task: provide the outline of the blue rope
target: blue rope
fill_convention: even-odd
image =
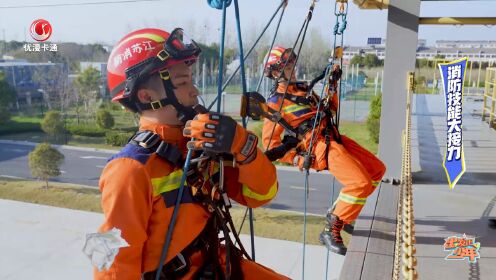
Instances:
[[[168,227],[167,232],[165,243],[161,253],[160,261],[158,266],[156,275],[155,280],[159,280],[162,270],[170,245],[177,217],[179,210],[180,203],[184,192],[184,185],[186,181],[187,174],[191,160],[192,156],[193,149],[189,148],[183,168],[183,172],[180,183],[180,187],[178,192],[178,196],[175,203],[171,220]],[[221,46],[220,53],[219,78],[219,86],[222,82],[222,73],[223,69],[222,64],[223,64],[224,42],[225,22],[226,6],[226,2],[229,1],[229,5],[231,0],[222,0],[223,15],[222,22],[223,22],[222,31],[222,36],[221,38],[222,42]],[[218,95],[220,96],[222,91],[220,85],[219,88]],[[217,111],[220,112],[220,104],[219,102]]]
[[[295,69],[299,59],[299,54],[302,48],[304,39],[305,39],[309,22],[311,19],[313,12],[315,2],[313,0],[306,17],[301,27],[294,43],[291,48],[291,49],[295,50],[298,45],[301,36],[302,36],[302,40],[300,44],[297,52],[295,52],[297,56],[293,66],[291,70],[290,76],[293,75]],[[272,141],[272,138],[275,132],[276,124],[275,122],[267,144],[265,150],[268,150]],[[283,109],[284,102],[281,103],[277,111],[279,115]],[[286,97],[289,87],[286,87],[283,95],[282,100]],[[283,74],[283,72],[275,79],[275,81],[279,81]],[[289,60],[283,64],[282,69],[285,69]]]
[[[343,21],[343,25],[341,33],[341,47],[345,48],[344,47],[344,31],[346,28],[347,22],[346,18],[347,18],[348,9],[348,5],[346,4],[345,12],[338,14],[338,17],[341,16]],[[336,120],[336,125],[339,130],[340,119],[341,105],[342,90],[341,92],[342,86],[342,79],[340,79],[339,82],[338,106]],[[342,67],[343,63],[343,57],[341,57],[340,62],[340,67]],[[335,11],[336,11],[337,3],[336,3],[335,7]],[[336,42],[336,36],[333,41]],[[334,45],[336,44],[335,42]]]
[[[221,10],[223,9],[224,2],[225,4],[225,6],[228,7],[231,5],[232,0],[207,0],[208,4],[213,8]]]
[[[224,47],[225,39],[226,17],[226,1],[229,1],[227,0],[223,0],[222,13],[221,34],[221,40],[219,54],[218,78],[217,85],[218,83],[217,100],[218,100],[217,105],[217,112],[220,112],[221,108],[222,92],[223,68],[224,60]]]
[[[305,274],[305,261],[306,239],[306,231],[307,223],[306,225],[307,207],[307,195],[309,187],[308,186],[309,169],[306,169],[305,178],[305,188],[304,215],[304,219],[303,242],[303,262],[302,275],[302,279],[304,279]],[[312,130],[312,136],[310,140],[310,144],[306,155],[310,158],[314,142],[315,130],[318,120],[320,124],[320,107],[322,102],[320,101],[317,106],[317,111]],[[320,96],[320,100],[323,100],[324,89],[325,89],[327,84],[328,78],[332,64],[328,64],[326,68],[324,84],[322,88]]]
[[[244,57],[244,53],[242,39],[241,33],[240,18],[239,13],[238,0],[234,0],[234,4],[236,21],[237,35],[239,51],[240,67],[240,71],[243,94],[244,95],[248,94],[247,93],[246,82],[245,70]],[[243,127],[247,128],[246,127],[246,118],[242,118],[242,121]]]
[[[279,11],[284,4],[286,0],[282,0],[281,4],[278,7],[256,40],[247,53],[244,57],[245,60],[250,56],[255,47],[256,47],[268,28]],[[240,69],[239,65],[236,69],[226,81],[223,86],[222,91],[224,91],[228,85]],[[208,107],[208,111],[209,110],[214,106],[217,101],[217,96],[210,104]]]
[[[244,53],[241,33],[240,18],[239,11],[238,0],[234,0],[236,23],[238,42],[239,51],[240,67],[241,80],[242,84],[243,95],[247,95],[246,81],[245,70],[244,57]],[[253,209],[249,208],[250,231],[251,245],[251,258],[255,261],[255,245],[254,236],[253,213]],[[242,120],[243,127],[246,128],[247,124],[247,119],[245,116]]]
[[[172,235],[176,221],[179,209],[180,203],[182,199],[184,189],[184,185],[186,180],[186,176],[191,160],[193,149],[188,149],[188,151],[183,169],[183,174],[181,178],[179,191],[178,192],[178,196],[175,203],[171,220],[168,227],[167,232],[165,244],[162,250],[159,265],[157,269],[157,273],[155,279],[156,280],[160,280],[160,277],[167,253],[170,246]]]
[[[336,24],[334,30],[334,50],[336,47],[336,40],[337,35],[341,35],[341,48],[344,44],[344,32],[346,28],[347,24],[347,19],[348,6],[346,3],[346,8],[344,13],[336,13],[337,7],[337,2],[335,6]],[[340,79],[339,82],[338,109],[337,107],[336,125],[339,130],[340,115],[341,107],[341,99],[342,79]],[[328,280],[329,262],[329,250],[327,250],[325,279]],[[335,182],[337,178],[333,177],[333,181],[332,188],[331,197],[330,201],[334,202],[335,188]],[[340,15],[342,18],[342,24],[336,33],[336,27],[339,27],[339,19]],[[341,57],[340,62],[340,66],[344,65],[343,64],[343,57]]]
[[[304,219],[303,238],[303,258],[302,265],[302,279],[305,279],[305,265],[306,245],[306,236],[307,216],[307,211],[308,187],[308,183],[309,171],[307,168],[305,177],[304,196]]]
[[[284,8],[280,15],[275,31],[270,47],[268,51],[269,52],[271,51],[275,43],[276,38],[279,30],[280,26],[285,10]],[[262,73],[255,91],[258,92],[259,92],[260,87],[264,77],[263,73]],[[265,67],[266,63],[267,64],[269,57],[269,55],[267,55],[267,56],[262,67]]]

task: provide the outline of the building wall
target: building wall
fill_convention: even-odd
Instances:
[[[481,61],[483,62],[496,61],[496,41],[458,41],[438,40],[433,48],[426,45],[426,40],[419,40],[417,54],[417,58],[433,59],[436,55],[440,55],[444,56],[448,59],[454,59],[467,57],[472,61]],[[357,47],[345,47],[344,54],[344,58],[349,59],[356,55],[360,55],[373,54],[377,55],[379,59],[385,59],[385,47],[382,45],[367,45],[369,46]]]
[[[49,73],[52,69],[57,71],[57,73],[62,73],[56,80],[52,80],[49,82],[64,84],[67,80],[67,75],[68,73],[67,68],[64,64],[58,63],[33,63],[18,61],[5,61],[0,63],[0,71],[5,73],[6,79],[7,82],[16,89],[17,97],[17,105],[21,106],[26,105],[30,106],[42,102],[47,98],[55,98],[54,93],[49,93],[44,97],[43,93],[40,90],[41,86],[35,79],[35,72],[44,73]]]

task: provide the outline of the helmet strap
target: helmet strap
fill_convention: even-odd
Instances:
[[[192,120],[198,113],[193,109],[193,106],[185,106],[179,103],[179,102],[174,91],[174,87],[172,83],[170,78],[170,74],[167,70],[159,71],[160,76],[162,80],[166,95],[169,103],[176,109],[178,119],[185,124],[188,120]]]
[[[149,103],[136,103],[136,105],[140,111],[149,110],[157,110],[168,105],[172,105],[176,110],[178,119],[185,124],[188,120],[192,120],[198,113],[193,109],[193,106],[185,106],[179,103],[175,94],[173,85],[170,78],[170,74],[167,70],[159,71],[160,77],[167,97],[157,101],[153,101]]]

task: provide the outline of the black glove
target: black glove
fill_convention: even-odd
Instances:
[[[282,142],[286,149],[288,151],[296,147],[300,141],[299,142],[298,138],[289,135],[285,135],[282,141]]]
[[[188,148],[192,148],[196,150],[203,150],[209,153],[216,154],[221,154],[225,153],[234,155],[239,164],[250,163],[256,156],[258,138],[252,133],[248,131],[238,124],[235,120],[230,117],[216,113],[208,113],[206,114],[199,114],[192,120],[186,122],[183,132],[183,136],[195,138],[188,142]]]
[[[342,74],[342,70],[340,68],[337,68],[333,69],[333,70],[331,74],[331,81],[337,81],[341,78]]]
[[[286,153],[287,152],[283,144],[279,146],[266,151],[265,152],[266,157],[271,161],[274,161],[279,159],[283,157]]]
[[[290,150],[294,148],[298,145],[299,141],[296,137],[285,135],[282,141],[282,144],[277,147],[274,148],[266,151],[265,154],[270,161],[274,161],[281,158]]]

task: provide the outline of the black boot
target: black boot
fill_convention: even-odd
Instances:
[[[345,255],[347,250],[343,242],[341,235],[341,231],[344,226],[344,222],[334,215],[328,213],[327,216],[328,223],[325,227],[319,238],[320,242],[326,246],[330,251],[341,255]]]

